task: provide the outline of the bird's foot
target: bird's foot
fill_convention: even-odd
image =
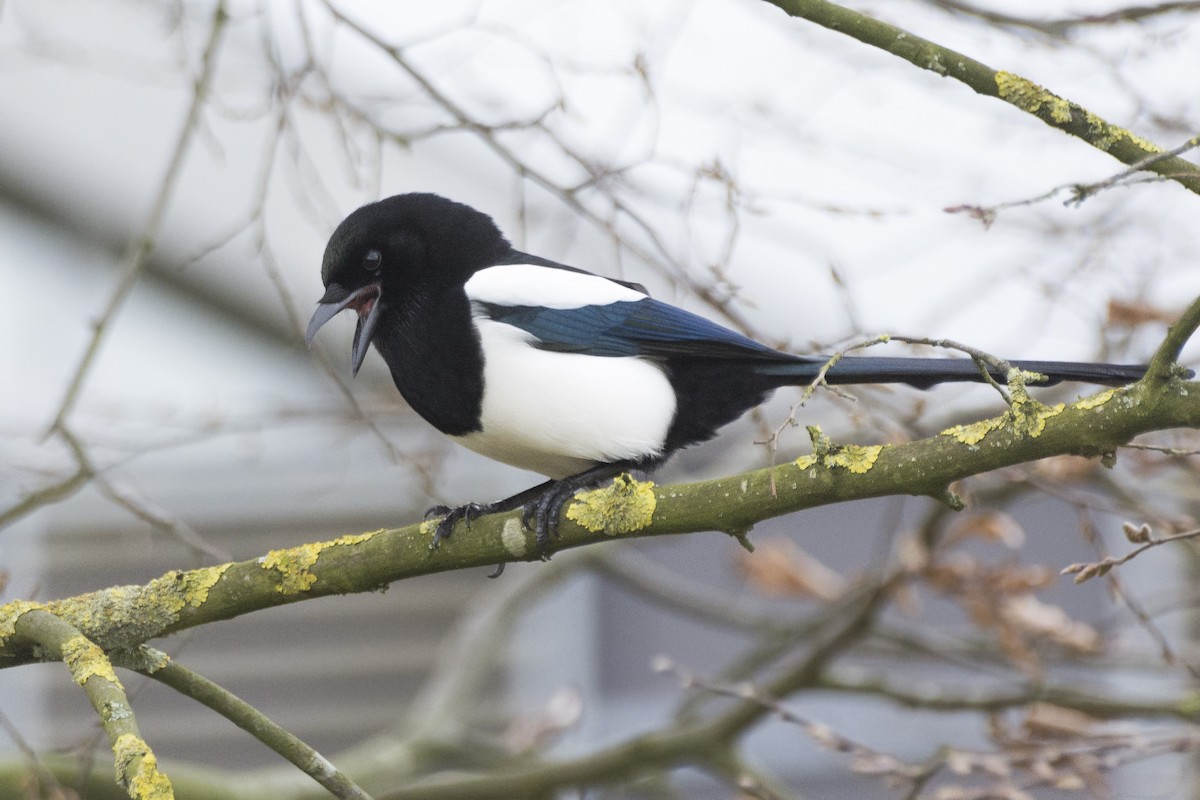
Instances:
[[[528,501],[523,507],[522,522],[525,528],[535,534],[536,549],[542,560],[549,560],[548,549],[552,538],[557,536],[563,506],[580,488],[571,480],[559,480],[547,487],[542,493]]]
[[[500,509],[498,504],[483,504],[471,502],[460,506],[454,507],[443,505],[436,505],[426,511],[425,518],[441,517],[436,527],[433,539],[430,545],[430,550],[436,550],[440,545],[442,541],[450,537],[456,524],[461,520],[465,522],[468,529],[474,519]]]
[[[536,488],[537,492],[524,502],[522,520],[526,529],[534,532],[536,548],[542,560],[549,560],[549,548],[552,538],[557,537],[564,504],[570,501],[578,491],[594,487],[630,469],[640,466],[639,462],[624,461],[599,465],[575,475],[546,483]]]
[[[644,459],[638,462],[626,461],[600,464],[582,472],[565,478],[551,480],[505,499],[489,503],[470,503],[455,507],[440,505],[432,507],[425,515],[427,519],[441,515],[430,548],[435,550],[442,541],[450,537],[456,524],[461,520],[469,527],[474,519],[485,515],[522,508],[522,522],[525,528],[535,534],[536,549],[542,560],[548,560],[551,540],[557,536],[563,505],[574,496],[577,491],[595,486],[632,468],[652,466],[653,462]]]

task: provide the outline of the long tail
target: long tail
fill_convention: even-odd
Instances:
[[[833,384],[901,383],[924,389],[943,382],[982,382],[984,378],[978,365],[971,359],[864,357],[846,357],[833,366],[825,376],[826,383]],[[1125,385],[1143,377],[1147,368],[1143,365],[1042,361],[1011,361],[1012,366],[1046,376],[1047,380],[1029,383],[1034,386],[1047,386],[1067,381],[1115,386]],[[814,379],[826,361],[817,357],[802,360],[759,365],[755,372],[787,378],[787,383],[800,383]],[[987,369],[995,380],[1004,383],[1005,375],[993,366]]]

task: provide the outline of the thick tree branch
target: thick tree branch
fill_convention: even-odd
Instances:
[[[832,445],[817,431],[815,452],[788,463],[716,480],[659,488],[625,478],[604,489],[580,494],[567,510],[553,550],[573,548],[621,537],[642,537],[719,530],[741,537],[762,520],[822,505],[890,495],[924,495],[958,503],[947,491],[955,480],[1060,454],[1112,458],[1118,448],[1143,432],[1200,426],[1200,384],[1174,377],[1170,360],[1200,321],[1199,299],[1170,331],[1144,380],[1125,388],[1108,389],[1070,404],[1047,406],[1029,398],[1017,399],[1001,416],[951,428],[929,438],[898,445]],[[316,596],[368,591],[407,577],[502,562],[540,559],[530,534],[520,526],[519,512],[476,519],[469,530],[463,525],[438,551],[430,551],[430,523],[348,536],[273,552],[259,559],[188,571],[173,571],[143,586],[118,587],[44,604],[44,608],[70,622],[104,649],[125,648],[194,626]],[[0,641],[0,666],[27,662],[31,655],[14,641]],[[6,605],[0,615],[15,611]]]
[[[1142,432],[1200,425],[1200,383],[1184,381],[1173,360],[1200,323],[1200,303],[1197,299],[1165,337],[1144,380],[1130,386],[1101,392],[1070,404],[1048,406],[1015,392],[1004,415],[954,427],[926,439],[893,446],[834,445],[814,428],[814,452],[789,463],[719,480],[659,489],[623,476],[606,488],[579,494],[568,509],[555,549],[579,547],[615,536],[651,536],[719,529],[743,537],[754,522],[822,504],[893,494],[922,494],[947,499],[949,484],[971,475],[1060,454],[1112,457],[1118,447]],[[122,586],[43,604],[20,601],[0,607],[0,667],[31,662],[47,655],[71,662],[73,658],[57,640],[68,633],[107,665],[104,651],[136,647],[149,639],[198,625],[309,597],[370,590],[405,577],[511,560],[535,560],[540,557],[515,513],[476,519],[471,530],[461,529],[437,551],[429,551],[430,523],[362,534],[268,553],[259,559],[184,572],[176,570],[143,586]],[[765,714],[761,704],[745,703],[693,724],[640,737],[579,759],[517,764],[487,776],[435,778],[390,796],[415,798],[497,796],[497,787],[526,795],[669,766],[719,762],[733,742]],[[861,591],[850,616],[834,619],[813,634],[809,653],[765,683],[770,696],[783,697],[820,680],[828,661],[869,630],[893,583],[886,578]],[[160,778],[148,749],[135,733],[117,737],[140,746],[127,760],[117,746],[119,772]],[[79,681],[86,687],[102,678],[87,674]],[[349,782],[346,796],[360,796]]]

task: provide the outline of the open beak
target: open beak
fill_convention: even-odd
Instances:
[[[320,328],[340,312],[351,307],[358,313],[358,322],[353,342],[352,355],[352,374],[357,374],[368,350],[379,319],[381,307],[381,288],[379,283],[372,283],[351,292],[336,284],[330,284],[325,294],[318,303],[318,307],[309,324],[304,338],[309,346]]]

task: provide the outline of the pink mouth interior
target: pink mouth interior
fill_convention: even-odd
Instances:
[[[372,285],[366,287],[358,292],[353,298],[348,305],[355,310],[361,320],[366,318],[370,313],[379,298],[380,291],[378,286]]]

